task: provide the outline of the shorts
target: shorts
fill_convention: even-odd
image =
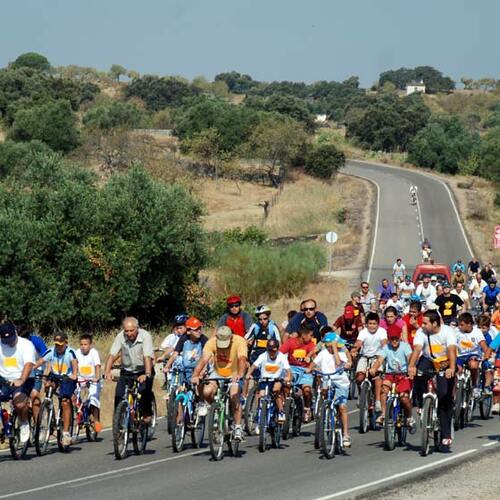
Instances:
[[[293,377],[293,385],[308,386],[312,387],[313,383],[313,376],[309,373],[305,373],[305,367],[295,366],[290,366]]]
[[[371,367],[377,358],[376,356],[370,357],[364,356],[360,356],[358,360],[356,369],[356,373],[363,372],[361,373],[366,373],[367,369]],[[378,370],[379,372],[383,371],[381,368]]]
[[[100,408],[100,398],[101,386],[100,382],[94,383],[96,382],[93,382],[89,385],[88,390],[88,400],[91,405],[97,408]],[[86,381],[82,379],[78,381],[83,383]]]
[[[333,386],[335,389],[334,405],[345,405],[348,399],[349,395],[349,385],[341,384],[333,382]],[[330,385],[330,381],[324,380],[321,386],[323,390],[327,390]]]
[[[23,394],[29,397],[30,394],[33,388],[34,380],[33,378],[28,378],[22,386],[18,387],[14,387],[9,384],[0,384],[0,401],[4,402],[8,401],[12,398],[19,394]]]
[[[74,393],[76,388],[76,381],[70,380],[62,380],[59,385],[59,396],[63,398],[64,399],[70,399]]]
[[[261,391],[266,389],[266,386],[269,386],[270,388],[271,393],[276,382],[274,381],[268,381],[266,382],[259,382],[258,385],[258,390]],[[277,382],[282,384],[282,379],[281,381],[278,377],[276,380]]]
[[[480,356],[481,355],[475,354],[466,354],[468,355],[458,356],[457,359],[457,366],[463,367],[464,366],[468,364],[469,360],[474,359],[475,359],[479,360]]]
[[[384,379],[392,383],[396,381],[396,389],[398,393],[410,393],[412,389],[413,384],[411,380],[405,375],[397,374],[386,373]]]

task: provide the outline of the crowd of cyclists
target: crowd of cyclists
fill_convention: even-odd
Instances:
[[[11,402],[11,413],[2,406],[2,437],[25,449],[31,441],[40,450],[44,414],[42,393],[50,387],[57,391],[61,408],[58,442],[65,451],[74,440],[75,390],[84,383],[88,390],[89,419],[95,432],[100,432],[100,393],[103,379],[116,381],[113,435],[118,440],[119,433],[142,432],[155,424],[153,384],[156,366],[161,367],[165,380],[169,428],[177,448],[181,449],[186,429],[201,429],[201,441],[207,418],[208,438],[212,445],[217,432],[234,445],[244,440],[247,434],[261,435],[272,429],[274,443],[279,443],[280,434],[300,433],[300,425],[315,421],[317,432],[327,435],[339,431],[340,449],[350,448],[352,443],[346,402],[357,392],[361,432],[365,432],[362,415],[370,415],[372,429],[383,428],[392,417],[387,408],[392,393],[399,397],[404,427],[411,433],[422,426],[423,399],[432,379],[437,399],[438,450],[448,451],[452,444],[457,416],[457,387],[465,372],[470,373],[472,403],[490,399],[493,414],[500,414],[500,378],[496,377],[495,369],[500,370],[500,292],[492,264],[482,266],[473,258],[466,267],[459,259],[450,269],[451,282],[427,274],[416,284],[408,274],[401,258],[393,265],[392,276],[384,278],[374,290],[366,280],[351,294],[340,315],[331,323],[313,298],[303,300],[297,311],[290,311],[283,323],[274,322],[269,306],[259,304],[251,314],[243,309],[241,296],[227,297],[227,310],[218,321],[214,334],[208,337],[200,320],[187,314],[175,315],[171,332],[155,352],[152,335],[140,327],[136,318],[126,318],[110,349],[103,367],[90,335],[81,335],[79,349],[70,348],[66,333],[54,334],[52,346],[46,347],[44,339],[7,321],[0,325],[0,401]],[[226,380],[230,427],[224,436],[214,412],[221,397],[221,382]],[[137,428],[124,423],[115,415],[120,404],[124,404],[129,419],[141,420]],[[263,401],[268,393],[275,412],[262,423]],[[322,404],[325,412],[331,411],[330,423],[324,419]],[[119,377],[112,374],[116,363],[120,363]],[[188,401],[190,410],[181,412]],[[201,445],[199,432],[196,444]]]

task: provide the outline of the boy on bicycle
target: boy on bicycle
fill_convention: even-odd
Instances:
[[[246,376],[247,380],[251,380],[254,372],[259,370],[261,378],[265,378],[278,379],[283,378],[286,383],[290,382],[292,377],[289,363],[286,355],[279,351],[280,343],[275,339],[270,339],[267,343],[265,352],[261,353],[251,366]],[[278,422],[285,422],[284,403],[284,399],[282,389],[282,383],[276,380],[273,384],[272,390],[278,410]],[[265,384],[268,382],[259,382],[260,397],[264,396]]]
[[[313,331],[311,327],[304,323],[298,329],[299,337],[291,337],[281,346],[280,351],[288,356],[288,359],[294,379],[302,388],[304,400],[304,422],[307,423],[311,420],[312,416],[311,410],[313,377],[310,373],[306,373],[306,368],[308,368],[317,345],[313,341]]]
[[[48,349],[42,358],[36,362],[35,369],[46,362],[49,375],[49,384],[55,385],[55,379],[62,376],[69,377],[59,380],[59,393],[62,399],[63,433],[62,443],[65,447],[71,445],[71,436],[69,432],[69,428],[71,420],[71,407],[70,402],[76,387],[76,382],[78,374],[78,363],[75,351],[68,346],[68,337],[66,333],[55,333],[54,340],[54,346]]]
[[[321,350],[312,363],[307,372],[317,370],[324,374],[332,374],[342,367],[347,369],[351,367],[346,352],[343,348],[346,342],[335,333],[328,333],[323,340],[325,348]],[[343,443],[346,448],[351,447],[351,437],[349,431],[347,404],[350,383],[347,373],[342,372],[335,375],[332,379],[335,389],[335,398],[334,403],[338,408],[342,423],[343,431]],[[325,380],[322,387],[323,394],[325,397],[328,389],[328,381]]]
[[[78,382],[83,383],[90,382],[89,390],[90,412],[94,420],[94,428],[97,433],[102,432],[102,426],[100,422],[100,397],[101,385],[100,381],[101,375],[101,363],[99,353],[93,346],[92,336],[88,334],[83,334],[80,338],[80,348],[75,352],[78,363]]]

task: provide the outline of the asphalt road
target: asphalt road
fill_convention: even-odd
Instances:
[[[69,454],[62,454],[54,447],[49,455],[38,459],[30,448],[26,461],[13,462],[8,453],[0,453],[0,498],[24,497],[29,494],[38,499],[70,498],[87,499],[103,498],[114,499],[171,497],[197,499],[311,499],[344,498],[367,494],[372,490],[425,473],[435,473],[439,467],[473,456],[483,450],[497,446],[500,438],[498,418],[482,421],[476,418],[468,428],[456,434],[452,454],[435,453],[423,459],[418,452],[419,434],[409,437],[409,446],[389,452],[382,449],[383,432],[375,430],[361,436],[356,429],[358,414],[354,403],[350,402],[353,445],[347,455],[326,460],[313,448],[312,426],[305,427],[300,437],[284,442],[281,449],[259,453],[256,438],[250,438],[241,446],[242,456],[238,458],[226,457],[220,462],[211,462],[207,449],[195,450],[188,449],[181,454],[174,454],[166,433],[164,421],[160,421],[156,436],[143,456],[131,456],[121,462],[114,459],[110,431],[103,432],[100,443],[77,443]],[[371,277],[373,283],[387,273],[396,257],[400,254],[410,267],[418,262],[419,224],[414,207],[409,205],[408,189],[411,183],[418,184],[424,234],[431,239],[437,260],[450,262],[459,256],[467,260],[469,253],[446,189],[434,179],[417,173],[376,166],[363,166],[350,163],[345,171],[373,179],[378,183],[380,191],[380,210]]]

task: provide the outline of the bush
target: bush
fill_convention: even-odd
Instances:
[[[247,244],[233,244],[220,248],[217,253],[218,271],[217,279],[224,293],[229,293],[237,289],[247,302],[256,304],[276,299],[283,296],[288,297],[300,294],[307,285],[316,278],[319,271],[325,264],[326,260],[324,251],[321,247],[314,244],[300,243],[294,243],[286,247],[254,246]]]
[[[87,170],[65,162],[58,155],[37,153],[23,171],[8,177],[0,187],[0,222],[5,240],[0,249],[0,311],[15,321],[20,320],[51,326],[57,324],[63,327],[100,327],[117,321],[126,314],[138,315],[145,324],[171,315],[183,306],[187,287],[197,280],[198,271],[205,263],[204,234],[199,221],[201,209],[187,192],[175,185],[166,185],[153,181],[140,169],[135,169],[126,174],[114,176],[104,185]]]
[[[495,193],[494,202],[495,207],[500,208],[500,192],[496,192],[498,193]]]
[[[480,153],[480,159],[479,174],[484,177],[493,181],[498,182],[500,181],[500,127],[494,127],[487,132],[483,138]]]
[[[14,174],[20,174],[35,157],[36,153],[48,153],[52,150],[45,143],[38,141],[34,141],[22,143],[11,141],[0,143],[0,177],[3,177]]]
[[[51,66],[47,58],[40,54],[33,52],[29,52],[20,55],[11,65],[13,68],[17,68],[26,67],[34,69],[41,71],[48,71]]]
[[[305,163],[305,172],[309,175],[323,179],[329,179],[336,174],[339,169],[345,164],[345,157],[344,153],[331,144],[324,144],[313,147],[307,155]]]
[[[123,102],[115,101],[108,104],[104,104],[96,106],[88,111],[83,118],[83,124],[89,128],[104,130],[109,130],[113,128],[123,128],[127,129],[139,127],[144,119],[145,115],[144,111],[136,104],[132,102]]]

